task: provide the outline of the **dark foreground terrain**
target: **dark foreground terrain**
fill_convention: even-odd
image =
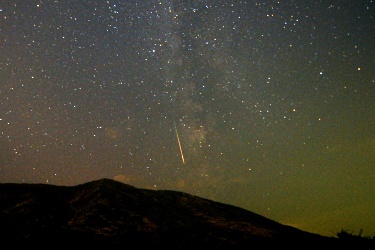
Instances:
[[[103,179],[71,187],[40,184],[18,184],[12,183],[0,184],[0,240],[3,246],[7,245],[12,247],[69,248],[83,247],[87,249],[91,248],[110,249],[137,249],[161,247],[165,249],[266,249],[264,247],[304,249],[337,249],[349,244],[337,238],[325,237],[296,229],[276,222],[254,213],[237,207],[212,201],[180,192],[163,190],[152,190],[142,189],[108,179]]]

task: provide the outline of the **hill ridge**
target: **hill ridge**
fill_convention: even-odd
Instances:
[[[330,244],[337,243],[336,239],[307,232],[277,222],[242,208],[174,190],[155,190],[138,188],[115,180],[103,178],[74,186],[60,186],[48,184],[16,184],[8,183],[0,185],[0,218],[1,236],[0,240],[24,246],[35,245],[46,245],[56,242],[65,246],[82,246],[119,248],[124,245],[141,246],[155,246],[172,247],[176,249],[190,249],[196,246],[204,246],[216,249],[223,249],[228,247],[242,249],[247,248],[255,242],[261,242],[266,245],[278,242],[286,242],[290,245],[296,244]]]

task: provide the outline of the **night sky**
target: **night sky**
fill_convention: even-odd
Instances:
[[[323,235],[334,236],[343,229],[356,234],[363,228],[362,234],[375,237],[375,0],[343,1],[336,0],[326,1],[291,0],[287,1],[135,0],[118,1],[28,0],[0,0],[0,183],[42,183],[71,186],[103,178],[114,179],[140,188],[176,190],[244,208],[282,223]]]

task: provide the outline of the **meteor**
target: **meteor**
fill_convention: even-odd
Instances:
[[[177,138],[178,143],[181,156],[182,159],[182,163],[185,164],[185,161],[183,153],[181,144],[180,139],[178,133],[177,127],[175,122],[174,121],[174,125]]]

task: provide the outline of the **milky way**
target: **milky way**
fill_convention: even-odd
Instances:
[[[180,0],[158,1],[111,1],[30,0],[26,1],[0,1],[0,182],[45,183],[60,185],[74,185],[102,178],[111,178],[141,188],[178,190],[244,208],[280,222],[308,231],[331,236],[344,229],[373,236],[375,216],[375,74],[374,47],[375,41],[374,0],[348,1],[184,1]]]

